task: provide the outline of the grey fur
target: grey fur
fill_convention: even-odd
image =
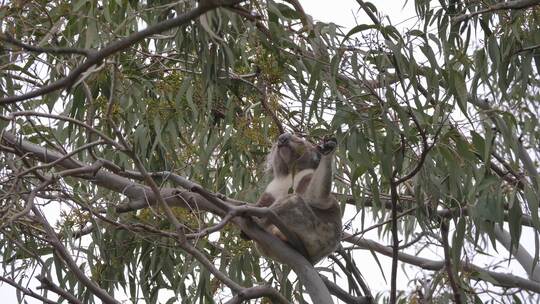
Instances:
[[[340,242],[342,232],[341,211],[338,203],[330,194],[332,182],[332,168],[333,152],[336,146],[335,141],[328,141],[317,147],[304,140],[292,135],[286,145],[276,143],[268,157],[268,164],[273,172],[274,180],[285,179],[291,173],[297,173],[307,169],[315,170],[310,176],[310,181],[305,193],[295,193],[277,197],[273,194],[274,200],[270,207],[287,226],[291,232],[296,234],[303,244],[308,254],[307,258],[313,263],[316,263],[336,249]],[[288,241],[281,232],[273,225],[266,221],[262,222],[264,229],[285,241]],[[262,254],[274,259],[263,247],[257,246]]]

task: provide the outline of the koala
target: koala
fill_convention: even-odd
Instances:
[[[337,144],[335,140],[327,140],[320,145],[316,146],[301,138],[291,134],[286,133],[279,136],[268,157],[268,165],[273,173],[273,178],[258,201],[257,206],[271,208],[278,217],[298,239],[302,244],[294,246],[280,230],[266,219],[260,223],[266,231],[289,243],[305,256],[313,265],[334,251],[340,243],[342,232],[341,211],[337,200],[330,194],[333,176],[332,171],[333,153]],[[262,254],[274,259],[265,249],[258,245],[258,249]]]

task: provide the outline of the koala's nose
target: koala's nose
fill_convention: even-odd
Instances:
[[[283,145],[287,143],[289,143],[288,142],[292,136],[292,135],[288,133],[283,133],[285,134],[281,134],[278,138],[278,145]]]

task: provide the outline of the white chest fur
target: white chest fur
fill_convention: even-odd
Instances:
[[[270,194],[277,200],[289,194],[289,190],[292,186],[296,193],[296,190],[299,184],[303,177],[314,172],[314,169],[306,169],[294,174],[294,176],[290,174],[284,177],[275,178],[270,182],[266,188],[265,192]]]

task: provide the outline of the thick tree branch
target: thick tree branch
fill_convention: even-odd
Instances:
[[[314,304],[315,303],[333,303],[329,292],[319,275],[311,264],[301,255],[295,250],[286,245],[273,235],[268,233],[254,223],[251,219],[247,218],[236,217],[232,220],[252,239],[268,246],[272,246],[272,255],[281,261],[286,261],[289,266],[293,269],[298,276],[301,282],[306,288]]]
[[[130,199],[128,203],[117,206],[117,212],[126,212],[145,208],[156,203],[157,199],[150,187],[142,185],[124,177],[100,169],[94,176],[81,176],[78,178],[88,180],[97,185],[124,195]],[[197,194],[186,191],[181,191],[175,188],[162,188],[161,191],[165,200],[169,205],[183,207],[190,209],[198,208],[219,215],[224,214],[221,210]],[[13,134],[5,131],[2,135],[2,140],[12,147],[24,154],[29,153],[38,160],[45,163],[54,162],[66,156],[59,153],[18,138]],[[75,169],[87,166],[86,165],[71,158],[60,161],[56,165],[66,169]]]
[[[226,199],[217,194],[211,193],[199,185],[183,177],[173,173],[164,171],[164,172],[151,173],[154,177],[158,176],[167,179],[171,180],[178,185],[188,190],[199,194],[206,199],[225,212],[227,213],[224,219],[228,217],[231,218],[237,216],[252,216],[262,218],[266,218],[279,229],[287,237],[289,244],[303,255],[303,256],[308,257],[307,250],[302,242],[295,233],[292,232],[271,209],[264,207],[256,207],[247,203],[235,201],[232,206],[224,201]],[[129,171],[127,172],[132,177],[137,178],[141,178],[141,176],[135,172]]]
[[[446,218],[456,218],[462,216],[469,216],[469,210],[468,206],[464,206],[460,208],[443,209],[433,210],[438,216]],[[333,193],[336,197],[341,198],[348,204],[355,206],[359,205],[353,197],[349,195],[345,195],[337,193]],[[534,227],[531,216],[525,215],[521,215],[521,225],[532,227]],[[403,213],[398,214],[398,218],[404,216],[418,208],[412,208],[404,211],[399,205],[397,210]],[[391,200],[383,198],[379,200],[383,203],[383,207],[387,209],[391,209]],[[372,229],[391,222],[391,219],[384,222],[367,228],[360,233],[364,233]],[[364,207],[372,207],[374,202],[370,199],[361,202]],[[504,211],[504,220],[509,221],[510,219],[508,211]],[[413,197],[407,197],[400,196],[400,200],[411,200]]]
[[[252,239],[273,250],[272,255],[290,265],[306,288],[314,303],[332,303],[331,295],[311,263],[304,258],[301,254],[274,236],[263,230],[249,218],[235,217],[231,220],[238,226]],[[117,212],[125,212],[145,208],[156,203],[157,199],[150,187],[142,185],[124,177],[100,169],[94,176],[78,176],[97,185],[125,195],[130,199],[128,203],[117,207]],[[210,212],[223,217],[227,214],[213,202],[209,201],[199,194],[174,188],[161,188],[160,193],[168,205],[181,207],[191,210],[196,209]],[[18,138],[13,134],[6,132],[2,134],[3,142],[24,154],[28,154],[40,161],[47,163],[55,161],[65,156],[57,152],[50,151],[45,148]],[[57,166],[67,169],[74,169],[86,166],[84,164],[71,158],[57,162]]]
[[[540,283],[510,274],[491,271],[479,266],[466,262],[461,262],[460,266],[463,271],[469,271],[474,278],[476,273],[484,273],[488,275],[496,281],[493,285],[511,288],[520,288],[535,292],[540,293]],[[389,257],[392,257],[392,248],[385,246],[374,241],[351,236],[350,234],[344,233],[343,241],[356,245],[361,249],[366,249],[374,251]],[[409,264],[414,265],[426,270],[438,271],[444,268],[444,261],[439,261],[431,260],[416,256],[400,252],[397,258],[401,261]],[[482,277],[475,276],[477,280],[483,280]]]
[[[511,1],[503,1],[490,6],[488,8],[482,9],[472,13],[460,15],[452,19],[452,23],[458,23],[469,19],[475,16],[483,14],[490,13],[501,10],[507,10],[526,9],[534,6],[540,4],[540,0],[515,0]]]
[[[512,243],[511,235],[507,231],[500,227],[496,224],[494,228],[495,237],[499,243],[500,243],[512,254],[527,273],[530,279],[535,281],[540,282],[540,267],[537,262],[536,264],[533,258],[525,248],[521,244],[517,244]]]

